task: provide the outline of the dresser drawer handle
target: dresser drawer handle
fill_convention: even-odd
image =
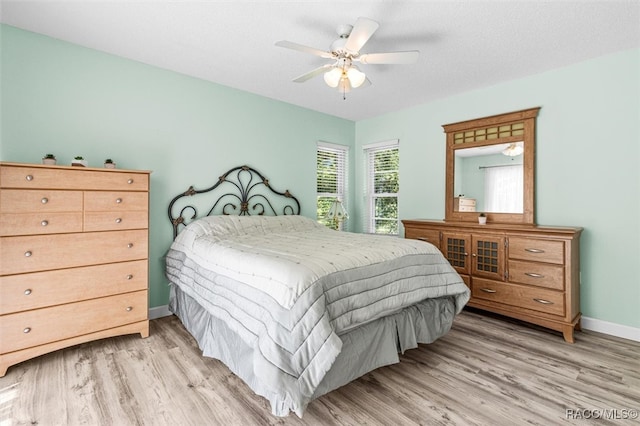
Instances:
[[[127,246],[127,248],[132,248],[133,247],[133,243],[128,243]]]
[[[555,303],[552,302],[544,299],[534,298],[533,299],[535,302],[547,305],[551,305]]]
[[[44,197],[41,199],[41,203],[43,204],[47,204],[49,200],[47,199],[49,198]]]
[[[132,179],[128,179],[127,183],[129,184],[133,184],[134,180]]]
[[[120,223],[122,222],[122,218],[116,218],[115,221],[116,223]]]
[[[26,179],[27,181],[31,181],[35,178],[31,175],[26,175]]]
[[[129,306],[125,309],[127,312],[131,312],[133,309],[133,307]]]
[[[428,241],[426,242],[430,241],[429,238],[423,237],[417,237],[417,239],[423,241]]]
[[[42,222],[41,220],[41,225],[43,226],[47,226],[49,224],[48,220],[43,220]]]
[[[126,277],[127,280],[131,280],[133,279],[133,275],[132,274],[128,274]]]
[[[27,289],[24,291],[24,295],[29,295],[33,292],[32,291],[31,289]]]
[[[545,251],[541,249],[529,248],[525,248],[524,250],[528,252],[533,253],[539,254],[540,253],[544,253]]]
[[[525,272],[524,275],[534,278],[544,278],[544,275],[539,274],[535,273]]]
[[[122,199],[120,198],[118,198],[115,200],[117,204],[118,204],[122,203]]]
[[[497,293],[497,291],[492,289],[485,288],[481,288],[481,291],[488,293]]]
[[[23,329],[23,333],[27,334],[28,333],[32,330],[31,329],[30,327],[27,327]]]
[[[31,251],[27,251],[24,253],[25,257],[30,257],[32,256],[32,252]]]

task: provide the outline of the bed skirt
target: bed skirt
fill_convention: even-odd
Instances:
[[[180,320],[197,342],[204,355],[222,361],[230,370],[244,381],[254,392],[270,401],[272,413],[277,416],[287,416],[292,410],[301,418],[308,403],[322,395],[338,388],[377,368],[399,362],[398,353],[417,347],[419,343],[431,343],[448,332],[454,320],[456,308],[454,296],[426,300],[395,313],[353,329],[339,336],[343,343],[342,350],[316,390],[314,394],[301,406],[287,395],[277,393],[257,379],[253,369],[253,353],[256,349],[246,343],[221,320],[213,316],[194,299],[182,291],[177,286],[171,285],[169,308]]]

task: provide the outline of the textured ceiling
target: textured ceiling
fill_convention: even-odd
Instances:
[[[2,1],[0,12],[3,23],[123,57],[347,119],[360,120],[505,81],[541,72],[617,51],[640,47],[640,1],[415,1],[172,1]],[[275,41],[287,40],[327,51],[337,35],[334,29],[341,24],[353,24],[360,15],[378,21],[381,26],[360,53],[418,50],[422,53],[414,65],[361,65],[373,85],[353,90],[344,101],[341,94],[325,85],[321,76],[304,83],[295,83],[291,80],[327,62],[320,57],[274,46]]]

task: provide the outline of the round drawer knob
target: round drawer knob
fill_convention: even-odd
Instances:
[[[127,313],[128,312],[129,312],[133,310],[133,307],[129,306],[126,308]]]
[[[128,243],[127,246],[127,248],[132,248],[133,247],[133,243]]]
[[[46,220],[42,220],[44,221],[41,221],[41,224],[42,226],[46,226],[50,223]]]
[[[122,221],[122,219],[120,218],[116,218],[115,221],[117,223],[121,223]]]
[[[122,199],[121,198],[117,198],[116,201],[116,203],[120,204],[121,202],[122,204]]]
[[[31,251],[27,251],[24,253],[25,257],[30,257],[32,256],[32,252]]]
[[[132,179],[128,179],[127,183],[130,184],[131,184],[135,181]]]
[[[127,280],[131,280],[133,279],[133,275],[131,274],[127,275],[126,278]]]
[[[49,198],[44,197],[41,199],[41,203],[43,204],[47,204],[49,200],[47,199]]]
[[[27,175],[26,178],[27,181],[31,181],[33,180],[33,176],[31,175]]]
[[[31,289],[27,289],[24,291],[24,295],[29,295],[33,292],[32,291]]]
[[[31,329],[30,327],[27,327],[23,329],[23,333],[27,334],[28,333],[32,330]]]

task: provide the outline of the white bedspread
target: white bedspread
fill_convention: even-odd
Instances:
[[[271,401],[274,414],[285,415],[291,410],[300,415],[341,348],[340,334],[428,298],[454,297],[457,314],[469,299],[469,290],[439,251],[430,244],[415,240],[332,231],[310,219],[300,216],[263,217],[213,216],[192,223],[177,237],[167,256],[167,275],[171,282],[195,299],[213,315],[223,320],[249,344],[260,349],[253,368],[261,383],[256,386],[280,394],[277,401]]]

